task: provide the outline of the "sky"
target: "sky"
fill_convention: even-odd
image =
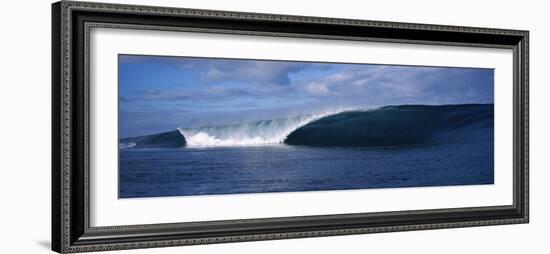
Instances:
[[[119,129],[121,138],[174,130],[179,127],[191,128],[209,125],[228,124],[276,118],[282,118],[340,108],[366,108],[389,105],[415,104],[436,105],[447,104],[494,103],[494,69],[384,65],[368,64],[333,63],[208,58],[126,55],[119,55]]]

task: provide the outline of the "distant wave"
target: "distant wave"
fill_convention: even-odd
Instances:
[[[165,132],[157,134],[142,136],[126,138],[121,139],[119,145],[119,149],[140,148],[176,148],[185,147],[186,143],[185,137],[181,135],[179,131],[175,130],[176,131]]]
[[[174,131],[144,136],[121,139],[120,144],[120,149],[136,148],[217,147],[250,146],[275,145],[280,144],[311,146],[359,146],[363,147],[378,146],[392,146],[418,144],[433,141],[454,131],[474,130],[493,126],[493,104],[466,104],[464,105],[448,105],[436,106],[414,105],[388,106],[371,109],[354,109],[344,108],[312,114],[282,119],[263,120],[238,124],[207,126],[196,128],[179,128]]]

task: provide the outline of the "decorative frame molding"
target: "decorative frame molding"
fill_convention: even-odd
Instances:
[[[528,80],[529,64],[528,31],[405,23],[312,17],[235,12],[65,1],[52,4],[52,250],[62,253],[68,253],[231,242],[267,240],[432,229],[524,223],[529,222],[529,113]],[[89,62],[89,30],[94,27],[153,30],[241,34],[251,35],[367,41],[512,49],[514,56],[514,201],[512,206],[478,207],[332,215],[160,224],[104,227],[89,227],[89,121]]]

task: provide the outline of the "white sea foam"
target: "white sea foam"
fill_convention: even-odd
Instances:
[[[130,143],[121,143],[119,146],[120,149],[126,149],[131,148],[136,146],[136,143],[132,142],[128,142]]]
[[[186,147],[221,147],[244,146],[258,146],[282,144],[288,135],[297,129],[311,122],[327,116],[350,110],[352,108],[337,108],[339,109],[329,110],[318,113],[282,119],[263,120],[251,122],[236,124],[216,126],[208,126],[196,128],[177,128],[187,141]]]

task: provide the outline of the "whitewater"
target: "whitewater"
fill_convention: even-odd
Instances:
[[[351,108],[339,107],[339,108],[327,110],[315,113],[286,118],[253,121],[237,124],[197,127],[199,128],[178,128],[178,130],[187,142],[186,147],[214,147],[255,146],[282,145],[289,134],[301,127],[321,118],[332,115],[348,111],[369,110],[364,108]]]

